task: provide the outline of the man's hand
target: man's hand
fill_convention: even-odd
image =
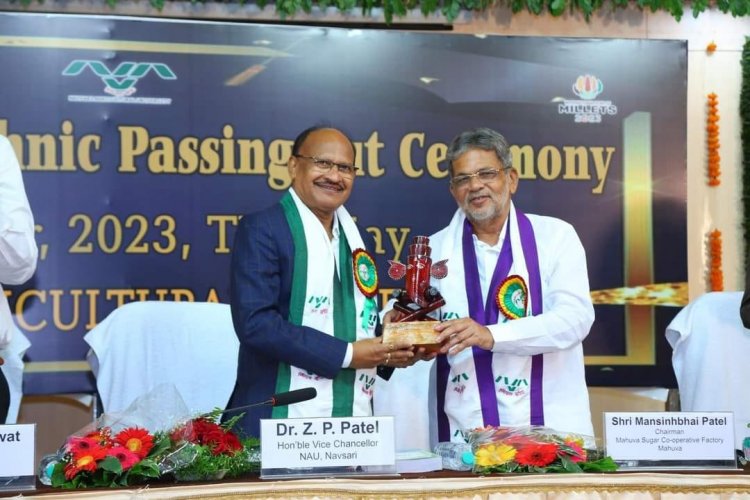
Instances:
[[[349,368],[359,369],[360,368],[372,368],[380,365],[394,367],[403,367],[410,366],[420,359],[415,354],[411,346],[407,344],[398,343],[388,344],[384,344],[381,337],[360,340],[353,343],[353,353],[351,362]]]
[[[392,309],[386,313],[383,317],[383,324],[386,324],[398,322],[401,318],[405,316],[405,314],[399,311]]]
[[[460,318],[462,319],[451,320],[440,323],[435,326],[435,330],[441,334],[437,338],[438,342],[442,344],[440,351],[443,355],[449,352],[452,354],[457,354],[468,347],[477,346],[485,350],[491,350],[494,345],[494,340],[491,333],[487,327],[479,324],[470,318]]]

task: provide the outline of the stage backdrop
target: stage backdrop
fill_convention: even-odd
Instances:
[[[81,337],[118,305],[137,300],[228,301],[229,252],[239,216],[276,203],[290,183],[286,165],[293,138],[308,126],[326,121],[347,131],[356,143],[360,172],[348,208],[372,236],[384,289],[399,286],[386,277],[387,259],[402,259],[413,235],[431,234],[447,224],[456,206],[448,191],[446,144],[459,131],[483,125],[499,130],[510,140],[521,181],[515,201],[523,211],[560,217],[574,225],[586,249],[597,320],[585,344],[590,385],[675,385],[663,331],[686,298],[686,42],[666,41],[499,37],[90,17],[0,14],[0,133],[9,137],[19,158],[36,223],[41,259],[33,281],[7,291],[19,325],[34,344],[28,353],[26,393],[92,391],[93,381],[84,359],[87,348]]]

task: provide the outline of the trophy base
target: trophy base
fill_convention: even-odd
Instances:
[[[434,327],[437,322],[433,320],[427,321],[395,322],[384,325],[383,334],[383,343],[400,343],[410,345],[414,347],[423,348],[427,351],[431,352],[439,350],[441,346],[436,340],[438,333],[434,331]]]

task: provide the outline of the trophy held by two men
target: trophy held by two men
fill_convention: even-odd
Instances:
[[[426,316],[446,304],[445,300],[437,289],[430,285],[430,278],[441,279],[448,275],[447,260],[442,260],[433,264],[431,257],[431,249],[429,245],[429,238],[425,236],[415,236],[409,248],[409,252],[406,264],[397,261],[389,260],[390,265],[388,272],[389,277],[396,280],[406,277],[406,289],[397,290],[392,297],[396,299],[393,308],[402,314],[400,318],[384,326],[383,342],[388,342],[394,340],[396,336],[400,339],[407,339],[415,346],[431,349],[440,348],[434,340],[437,334],[433,329],[434,320]]]

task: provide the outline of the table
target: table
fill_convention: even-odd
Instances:
[[[519,500],[524,499],[538,500],[599,499],[684,499],[688,498],[750,500],[750,476],[747,472],[699,473],[639,473],[508,475],[485,477],[459,473],[440,473],[410,474],[397,478],[316,479],[278,481],[261,481],[257,477],[229,482],[167,485],[162,484],[130,489],[70,491],[47,489],[23,493],[23,498],[43,498],[47,500],[139,499],[207,499],[224,500],[244,498],[259,499],[287,499],[291,498],[316,499],[375,499],[398,498]]]

